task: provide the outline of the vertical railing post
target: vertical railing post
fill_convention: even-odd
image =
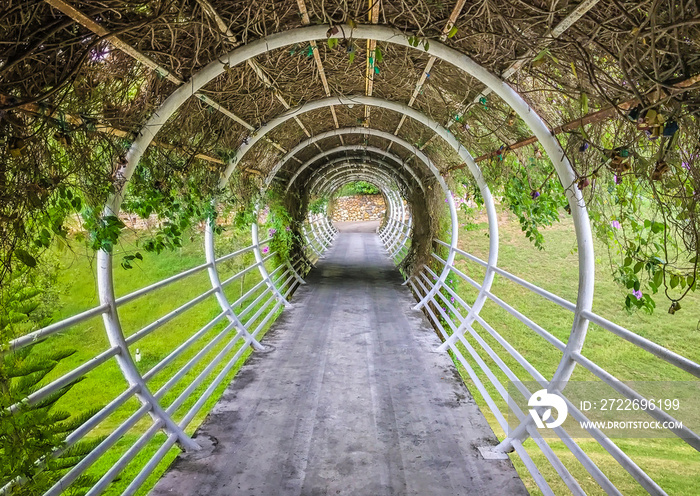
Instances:
[[[208,265],[207,269],[212,286],[215,290],[215,296],[221,308],[226,314],[229,321],[234,323],[235,327],[245,335],[246,339],[250,341],[252,347],[257,351],[264,351],[266,348],[251,335],[243,324],[238,318],[223,290],[220,280],[217,267],[214,247],[212,219],[207,221],[205,232],[205,252],[206,260]]]
[[[253,251],[260,274],[262,278],[265,282],[268,288],[279,301],[286,307],[292,306],[279,291],[271,279],[265,266],[260,248],[257,221],[254,221],[251,225],[251,232],[253,248]]]
[[[197,451],[202,448],[182,430],[163,409],[149,389],[131,357],[128,345],[123,334],[116,304],[113,282],[112,255],[103,250],[97,252],[98,274],[98,293],[101,304],[108,304],[108,310],[102,315],[108,339],[111,346],[118,347],[120,351],[115,358],[125,379],[129,385],[138,387],[137,397],[141,403],[150,407],[149,413],[153,420],[162,422],[164,428],[169,434],[176,435],[180,445],[187,451]]]

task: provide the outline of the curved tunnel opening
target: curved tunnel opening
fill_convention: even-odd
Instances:
[[[459,73],[483,82],[536,136],[551,159],[555,175],[565,190],[577,247],[573,302],[524,280],[523,273],[512,274],[499,266],[499,225],[495,201],[474,158],[450,130],[417,108],[391,99],[352,94],[327,97],[289,106],[250,131],[233,153],[228,154],[219,177],[219,191],[226,192],[243,166],[259,160],[260,166],[250,170],[249,197],[242,217],[250,231],[250,244],[232,247],[221,242],[225,234],[212,215],[204,228],[203,250],[205,263],[123,296],[116,293],[114,255],[106,249],[98,251],[98,306],[75,317],[14,340],[9,347],[19,349],[81,321],[101,315],[110,346],[106,352],[33,394],[30,401],[39,402],[68,381],[114,357],[129,389],[87,423],[70,441],[77,441],[132,397],[141,407],[100,446],[104,452],[118,441],[120,432],[149,416],[153,424],[95,485],[94,494],[106,488],[147,442],[163,431],[167,439],[126,487],[125,494],[136,492],[175,443],[191,453],[207,447],[191,436],[194,420],[250,349],[262,356],[276,349],[260,339],[283,310],[295,306],[291,296],[311,278],[327,270],[323,262],[341,263],[350,243],[345,243],[345,252],[333,252],[342,233],[329,217],[328,201],[343,185],[361,180],[380,189],[387,209],[383,221],[362,248],[381,262],[375,262],[395,290],[410,288],[416,301],[411,303],[442,338],[434,351],[449,352],[493,416],[492,424],[504,432],[493,444],[476,446],[484,459],[505,459],[515,451],[543,494],[555,494],[537,466],[549,462],[548,479],[557,478],[575,495],[584,491],[554,450],[537,433],[534,417],[523,407],[516,408],[515,418],[506,419],[504,409],[513,394],[528,399],[536,386],[561,395],[577,421],[586,418],[566,396],[566,386],[575,369],[610,384],[615,378],[581,354],[590,322],[695,377],[700,373],[698,365],[592,312],[594,263],[591,231],[583,195],[564,150],[534,109],[509,85],[456,50],[436,40],[418,49],[414,36],[383,26],[343,26],[355,39],[392,44],[405,49],[423,51]],[[161,102],[115,168],[115,191],[106,204],[103,218],[117,217],[128,191],[128,185],[141,160],[162,127],[172,124],[180,109],[201,90],[234,68],[275,50],[326,39],[337,41],[342,36],[322,25],[284,31],[242,46],[210,62]],[[478,257],[460,248],[460,229],[451,176],[435,164],[444,155],[465,163],[484,206],[488,232],[485,255]],[[139,369],[132,349],[147,336],[208,298],[217,301],[217,315],[146,372]],[[196,273],[207,274],[210,285],[205,292],[138,330],[127,334],[123,328],[124,305]],[[496,277],[513,283],[567,312],[555,336],[495,294],[491,287]],[[553,365],[543,374],[539,362],[527,357],[504,337],[502,329],[486,320],[482,309],[486,305],[497,306],[553,350]],[[595,428],[588,431],[601,448],[637,483],[652,494],[666,494],[624,451]],[[621,494],[577,441],[557,431],[563,445],[572,453],[586,477],[610,494]],[[366,118],[340,125],[335,112],[359,106],[386,115],[417,132],[382,129]],[[325,117],[313,134],[303,127],[306,137],[289,139],[283,147],[277,141],[288,124],[323,112]],[[80,477],[86,463],[63,477],[51,491],[55,495]],[[415,137],[422,132],[436,133],[440,146],[424,150]],[[182,358],[182,365],[167,381],[149,381]],[[474,289],[469,298],[459,294],[451,284],[457,277]],[[698,449],[700,437],[683,427],[674,431]],[[519,384],[514,392],[505,390],[505,381],[517,382],[523,375],[533,380],[535,386]],[[201,337],[216,334],[194,354],[184,353]],[[174,385],[192,371],[193,380],[174,395]],[[638,395],[632,388],[615,384],[616,390],[629,398]],[[473,264],[483,271],[476,276],[461,269],[461,263]],[[374,313],[385,317],[392,305],[387,302]],[[217,213],[227,195],[223,194],[210,207]],[[365,259],[347,256],[348,263],[363,264]],[[369,280],[371,267],[358,265]],[[375,246],[384,250],[379,258]]]

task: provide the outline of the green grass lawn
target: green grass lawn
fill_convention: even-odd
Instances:
[[[614,282],[606,248],[596,243],[595,297],[593,309],[596,313],[696,362],[700,361],[700,293],[691,293],[683,302],[683,310],[673,315],[667,313],[668,301],[660,294],[656,294],[657,308],[653,315],[637,312],[629,315],[624,307],[626,291]],[[507,213],[499,213],[499,266],[508,271],[572,302],[576,301],[578,271],[575,239],[572,220],[566,215],[559,224],[545,230],[545,250],[539,251],[523,236],[516,218]],[[671,495],[700,494],[700,453],[678,439],[621,439],[615,443]],[[597,326],[590,326],[582,354],[623,381],[692,381],[693,377]],[[548,379],[552,376],[563,354],[489,299],[481,313],[483,318]],[[566,343],[571,326],[573,314],[542,298],[497,274],[491,292]],[[594,441],[582,438],[578,443],[626,496],[648,494]],[[588,494],[605,494],[562,443],[550,441],[550,445]],[[460,248],[485,260],[488,255],[487,223],[480,222],[478,229],[460,232]],[[557,495],[570,493],[533,442],[529,441],[524,444]],[[531,376],[478,324],[474,328],[522,380],[532,380]],[[500,439],[504,434],[462,366],[457,366]],[[485,272],[482,267],[461,257],[456,266],[479,282]],[[540,493],[518,456],[511,457],[530,491]],[[473,301],[477,290],[460,279],[458,291],[468,304]],[[506,386],[509,381],[482,349],[480,355]],[[577,365],[572,380],[597,380],[591,373]],[[489,380],[471,358],[470,362],[485,384]],[[490,384],[487,389],[493,398],[501,397]],[[504,401],[496,401],[502,412],[508,411]],[[462,348],[465,358],[470,355]]]

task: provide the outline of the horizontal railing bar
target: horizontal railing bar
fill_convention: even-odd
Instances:
[[[630,399],[645,400],[647,399],[640,393],[626,385],[611,374],[584,356],[579,353],[574,352],[571,355],[574,360],[592,373],[615,390]],[[700,452],[700,437],[694,432],[686,427],[679,428],[668,429],[696,450]],[[675,424],[678,420],[660,409],[646,409],[644,413],[661,422],[669,422]]]
[[[219,373],[212,381],[207,388],[188,411],[179,423],[180,428],[185,429],[190,423],[194,417],[204,404],[210,397],[223,379],[229,372],[243,353],[249,348],[251,338],[247,338],[242,346],[236,352]],[[202,376],[202,381],[198,382],[197,387],[202,382],[204,378],[210,374],[215,366],[222,360],[225,353],[219,358],[218,356],[216,361],[206,375]],[[226,354],[232,349],[232,346],[227,346]]]
[[[515,317],[529,328],[538,334],[558,349],[563,352],[566,346],[562,341],[557,338],[516,309],[506,303],[489,291],[485,291],[484,294],[495,303],[502,308]],[[450,270],[454,272],[481,291],[481,285],[472,280],[458,269],[450,265]],[[481,318],[478,314],[474,317],[479,323],[483,323]],[[437,255],[432,254],[438,259]]]
[[[558,456],[554,452],[545,440],[537,437],[533,431],[534,427],[528,428],[533,439],[562,480],[573,494],[580,496],[586,496],[586,494]],[[527,417],[515,404],[505,387],[471,344],[463,335],[458,335],[459,339],[499,393],[504,401],[509,405],[513,405],[512,411],[522,420]],[[584,460],[578,459],[585,467],[594,470],[595,465],[590,460],[587,455],[581,451],[590,462],[584,464]],[[517,378],[506,365],[506,369],[500,369],[512,380]],[[565,432],[562,427],[554,430],[563,442],[567,443],[561,433]]]
[[[257,304],[261,298],[269,292],[270,296],[260,308],[246,321],[244,325],[248,328],[251,323],[254,322],[267,307],[272,300],[276,299],[276,295],[271,291],[263,293],[240,314],[238,318],[243,318],[243,316],[249,312]]]
[[[225,310],[219,314],[196,333],[188,338],[185,342],[181,344],[142,376],[144,380],[148,381],[165,367],[200,338],[208,332],[226,316],[229,314],[229,310]]]
[[[451,245],[446,243],[434,237],[433,241],[454,251],[462,255],[476,263],[484,267],[488,267],[488,263],[485,261],[475,256],[456,247],[451,247]]]
[[[448,265],[445,260],[444,260],[435,253],[431,253],[431,256],[442,263],[446,267],[447,267],[453,272],[460,276],[464,280],[470,284],[478,290],[481,290],[482,285],[464,273],[459,269],[453,265]]]
[[[605,329],[665,361],[699,378],[700,378],[700,365],[670,350],[624,328],[590,311],[582,311],[581,316],[587,319],[591,322]]]
[[[262,261],[263,263],[274,257],[278,252],[276,251],[274,251],[272,252],[266,256],[262,258]]]
[[[235,327],[235,322],[230,322],[226,327],[215,336],[181,368],[164,384],[154,393],[154,397],[159,400],[183,377],[207,354]],[[239,336],[243,334],[241,330],[237,330],[237,332],[232,339],[238,339]]]
[[[259,333],[261,332],[264,327],[274,315],[276,311],[280,309],[283,305],[283,302],[277,301],[273,308],[269,311],[267,315],[256,327],[251,334],[252,338],[256,338]]]
[[[501,268],[495,266],[491,266],[491,270],[500,275],[501,275],[552,302],[570,311],[575,311],[576,305],[573,303],[559,296],[508,272]],[[460,254],[485,267],[487,267],[488,263],[462,250],[455,248],[455,252]],[[443,245],[448,247],[450,246],[439,240],[434,240]]]
[[[538,382],[544,387],[549,386],[549,381],[523,356],[489,324],[481,317],[477,315],[477,320],[482,326],[511,356],[515,358],[522,367]],[[489,346],[472,326],[469,325],[465,327],[490,356],[492,352],[497,356],[499,355]],[[462,326],[467,318],[462,316],[459,312],[454,312],[460,322]],[[426,269],[432,273],[429,267],[425,266]]]
[[[287,300],[289,295],[295,287],[299,286],[299,282],[294,279],[296,278],[292,277],[291,276],[292,283],[287,290],[283,295],[285,298]]]
[[[102,352],[96,356],[62,376],[37,390],[19,403],[13,404],[10,408],[12,413],[16,412],[18,407],[26,402],[30,405],[34,405],[61,388],[64,387],[78,379],[85,374],[96,368],[111,358],[120,353],[120,348],[116,346]]]
[[[121,496],[130,496],[136,493],[172,447],[176,442],[178,438],[176,434],[170,434],[164,443],[156,452],[138,474],[121,494]]]
[[[585,310],[581,312],[581,316],[593,323],[621,337],[642,349],[695,376],[700,378],[700,365],[666,348],[600,316],[591,311]],[[496,267],[490,267],[497,273],[564,308],[573,312],[577,309],[575,304],[503,270]],[[484,266],[489,265],[479,259],[459,249],[455,249],[456,252],[471,258]],[[439,240],[435,240],[443,245],[450,246]]]
[[[443,285],[442,288],[448,291],[455,299],[467,312],[471,310],[471,306],[466,303],[449,285]],[[435,278],[437,279],[439,276],[426,265],[423,265],[424,269],[428,272]],[[435,285],[431,282],[431,288]],[[421,275],[426,276],[422,272]]]
[[[274,278],[272,277],[282,268],[286,267],[286,264],[280,264],[280,265],[276,267],[273,271],[268,274],[270,278]]]
[[[241,255],[253,250],[255,247],[255,245],[251,245],[233,252],[229,254],[223,256],[215,260],[215,263],[218,264],[230,259]]]
[[[268,290],[270,289],[265,287],[266,281],[262,278],[256,285],[252,287],[244,294],[239,297],[236,301],[231,304],[231,307],[235,307],[239,305],[253,294],[258,290],[262,288]],[[240,317],[239,315],[236,316]]]
[[[508,430],[508,424],[503,415],[491,396],[485,388],[481,380],[470,365],[459,349],[454,345],[449,346],[462,365],[468,373],[470,377],[491,410],[504,432]],[[408,281],[414,290],[422,299],[429,292],[424,286],[424,295],[419,291],[414,282],[415,278]],[[424,307],[434,322],[440,323],[429,305],[425,305]],[[444,340],[448,337],[440,325],[438,326],[442,331]]]
[[[457,316],[460,321],[464,319],[459,311],[441,291],[436,292],[436,294],[443,302],[449,309],[452,312]],[[431,284],[429,279],[425,273],[421,272],[420,275],[427,283],[430,289],[434,288],[434,284]],[[457,327],[454,326],[454,320],[446,318],[446,320],[450,326],[453,330],[453,332],[457,330]],[[437,305],[441,306],[441,305],[434,296],[431,300]],[[425,291],[429,288],[424,287]],[[445,285],[444,288],[448,288]]]
[[[77,442],[132,397],[136,392],[140,391],[140,385],[136,384],[123,392],[68,435],[59,448],[54,449],[50,455],[54,458],[61,456],[65,451]],[[11,494],[10,489],[16,485],[25,483],[25,479],[20,477],[12,480],[0,489],[0,494],[5,495]],[[45,456],[35,462],[36,466],[40,467],[39,472],[44,470]]]
[[[98,306],[65,319],[10,341],[6,350],[0,352],[0,356],[12,351],[16,351],[37,342],[42,339],[89,319],[100,315],[106,312],[110,305],[106,304]]]
[[[106,488],[146,445],[156,434],[164,424],[163,419],[158,419],[149,427],[125,453],[121,456],[89,491],[84,496],[96,496],[103,492]]]
[[[239,272],[225,280],[221,283],[221,286],[224,287],[228,285],[230,283],[234,281],[256,268],[261,264],[257,262],[256,263]]]
[[[65,438],[63,449],[74,444],[91,431],[115,411],[122,406],[137,393],[141,390],[140,384],[135,384],[123,392],[84,423]]]
[[[166,409],[166,413],[172,417],[175,413],[184,403],[197,388],[201,385],[204,380],[219,364],[223,359],[236,345],[240,341],[240,337],[244,334],[238,331],[207,365],[188,385]],[[250,338],[244,338],[241,349],[245,348],[247,342],[249,345]]]
[[[563,352],[567,345],[564,343],[549,332],[537,324],[529,318],[494,295],[489,291],[485,291],[484,294],[502,308],[512,315],[559,350]],[[481,319],[477,316],[477,320],[481,323]]]
[[[619,465],[635,479],[649,494],[661,496],[667,496],[666,492],[642,469],[608,437],[595,427],[586,427],[585,430],[617,461]],[[578,422],[589,422],[589,419],[582,413],[564,396],[563,398],[567,404],[569,414]]]
[[[269,275],[270,279],[275,283],[279,283],[285,276],[291,272],[291,269],[288,268],[286,264],[281,264],[272,272]],[[283,268],[287,269],[281,274],[275,274],[282,268]],[[272,278],[274,277],[272,276],[278,276],[276,277]]]
[[[118,298],[114,301],[117,306],[125,304],[149,293],[153,291],[167,286],[172,283],[183,279],[189,276],[199,272],[209,267],[212,264],[206,263],[180,273],[171,277],[167,278],[126,295]]]
[[[43,496],[57,496],[67,490],[70,485],[103,454],[125,435],[143,416],[151,410],[151,405],[147,403],[142,406],[114,430],[96,447],[79,462],[74,467],[46,492]]]
[[[523,447],[521,442],[514,439],[512,443],[515,450],[523,462],[533,478],[538,487],[542,492],[544,496],[556,496],[530,456],[526,449]]]
[[[213,294],[218,291],[218,288],[211,288],[197,297],[182,305],[164,316],[157,319],[157,320],[126,338],[126,342],[129,346],[138,341],[173,319],[206,299]]]

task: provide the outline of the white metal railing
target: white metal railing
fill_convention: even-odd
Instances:
[[[311,264],[302,253],[271,267],[277,254],[268,248],[272,237],[259,242],[255,223],[252,228],[252,244],[216,259],[211,228],[205,232],[205,251],[207,262],[117,298],[112,295],[95,307],[11,341],[5,353],[11,353],[54,337],[96,317],[105,317],[105,325],[118,314],[129,311],[124,306],[172,285],[189,284],[194,275],[209,271],[211,287],[125,337],[118,326],[118,339],[111,337],[109,346],[43,386],[21,402],[10,407],[14,411],[26,405],[33,405],[80,379],[115,359],[128,384],[124,390],[115,390],[115,397],[96,412],[66,438],[64,444],[52,454],[57,457],[82,440],[93,439],[99,426],[103,432],[107,421],[112,426],[102,441],[74,466],[67,470],[45,495],[57,495],[69,490],[74,482],[88,473],[99,478],[87,492],[88,496],[100,494],[121,474],[121,495],[132,495],[138,490],[177,442],[184,449],[199,449],[197,443],[189,437],[197,414],[244,355],[252,349],[265,350],[257,339],[285,305],[290,294],[300,285]],[[141,373],[131,358],[131,349],[147,337],[207,301],[211,301],[214,295],[221,309],[198,329],[193,329],[183,342],[175,343],[170,351],[148,370]],[[313,241],[322,254],[335,237],[335,230],[323,216],[313,230]],[[255,260],[220,282],[219,272],[236,259],[246,263],[242,257],[252,253]],[[230,304],[226,293],[231,294],[230,284],[246,277],[249,282]],[[123,468],[139,463],[138,472],[130,481],[124,480]],[[16,479],[0,489],[1,494],[12,494],[15,486],[23,484],[24,480]],[[106,459],[106,470],[101,474],[94,464]],[[157,437],[158,432],[165,432],[166,437]]]
[[[499,376],[515,383],[519,393],[526,399],[535,391],[529,391],[522,382],[535,381],[544,389],[552,385],[552,379],[546,377],[492,326],[456,291],[448,285],[439,283],[438,273],[425,265],[407,280],[419,301],[425,301],[424,310],[444,340],[443,344],[437,351],[449,350],[465,370],[499,425],[509,435],[490,451],[498,456],[514,450],[520,457],[543,494],[555,494],[543,472],[532,458],[532,448],[525,449],[523,442],[529,437],[572,494],[581,495],[587,494],[578,481],[544,438],[537,436],[532,416],[519,409]],[[583,310],[582,317],[675,367],[689,374],[688,380],[700,377],[700,365],[588,310]],[[515,318],[565,356],[567,345],[533,320],[499,298],[484,284],[477,282],[433,251],[432,257],[442,269],[449,269],[450,277],[458,278],[473,287],[478,293]],[[468,263],[472,263],[523,288],[571,313],[576,314],[576,305],[565,299],[441,240],[435,239],[435,247],[446,248]],[[592,438],[649,494],[666,495],[665,491],[616,444],[596,427],[584,427]],[[562,426],[552,430],[605,494],[622,495],[621,491],[604,473],[606,466],[600,467],[588,446],[584,447],[571,438]],[[583,355],[581,351],[568,352],[571,359],[598,379],[629,399],[642,400],[644,396]],[[700,436],[686,427],[669,429],[693,449],[700,450]],[[588,422],[588,417],[566,398],[569,414],[578,422]],[[671,422],[677,420],[663,410],[646,410],[652,420]],[[517,425],[509,425],[501,405],[508,405],[520,421]],[[518,375],[503,357],[515,361],[527,375]],[[472,322],[477,322],[484,331],[476,330]],[[558,391],[565,397],[566,391]],[[389,240],[384,236],[385,245]]]

